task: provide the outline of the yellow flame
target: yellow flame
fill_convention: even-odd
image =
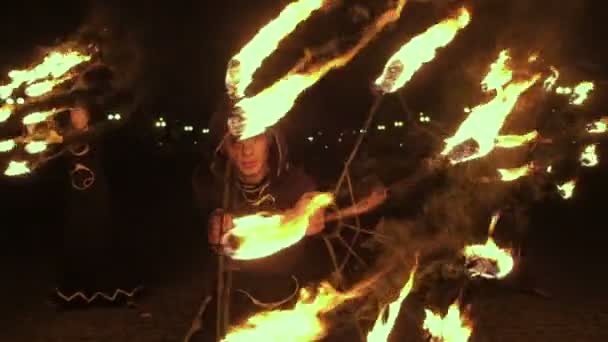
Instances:
[[[466,259],[479,258],[490,260],[496,263],[498,273],[495,276],[498,280],[506,276],[513,270],[514,262],[510,249],[500,249],[492,237],[497,223],[501,215],[497,213],[492,216],[491,222],[488,231],[488,239],[484,245],[479,244],[466,246],[463,253]]]
[[[12,106],[8,105],[7,105],[0,107],[0,123],[2,123],[6,121],[12,114],[12,110],[13,110]]]
[[[421,34],[417,36],[401,47],[399,51],[390,58],[386,65],[382,74],[375,82],[376,86],[385,93],[389,93],[394,92],[403,87],[424,64],[429,62],[435,58],[438,49],[447,45],[452,41],[460,30],[467,26],[470,21],[470,14],[466,8],[461,8],[457,18],[451,18],[433,26]]]
[[[359,294],[353,292],[343,293],[338,292],[330,284],[322,283],[319,287],[315,296],[309,289],[301,289],[298,301],[293,309],[271,311],[259,313],[249,318],[242,324],[231,329],[222,341],[223,342],[281,341],[290,342],[306,342],[318,340],[324,337],[327,332],[327,324],[320,315],[330,311],[339,305]]]
[[[227,233],[223,239],[226,249],[233,259],[248,260],[266,257],[295,244],[303,238],[309,225],[309,220],[318,210],[331,204],[333,200],[333,195],[326,193],[321,193],[312,198],[307,204],[303,213],[297,213],[293,215],[286,215],[278,214],[270,216],[265,216],[262,214],[256,214],[233,219],[234,228]],[[238,242],[236,247],[229,246],[231,240]]]
[[[567,200],[573,197],[574,192],[576,185],[576,180],[571,180],[559,185],[558,183],[557,188],[559,193],[561,197]]]
[[[439,314],[436,314],[429,309],[425,309],[425,319],[423,323],[423,329],[425,330],[435,339],[446,342],[467,342],[472,334],[472,329],[473,325],[471,321],[465,314],[460,312],[459,306],[458,302],[454,302],[448,309],[446,316],[442,318]]]
[[[602,118],[592,123],[587,126],[587,132],[593,134],[597,134],[604,133],[608,131],[608,117],[602,117]]]
[[[29,143],[25,146],[25,148],[26,152],[30,154],[35,154],[40,153],[46,150],[47,148],[47,143],[43,141],[34,141]]]
[[[24,117],[22,121],[24,125],[31,125],[39,123],[44,121],[56,113],[56,111],[54,110],[50,110],[48,111],[36,112],[28,114],[28,115]]]
[[[498,169],[502,181],[506,182],[510,182],[518,179],[525,176],[530,175],[533,170],[533,164],[528,164],[517,168],[503,169]]]
[[[556,88],[556,93],[560,95],[567,95],[572,94],[573,90],[573,89],[569,87],[565,87],[561,86]]]
[[[498,59],[491,65],[490,70],[486,76],[481,82],[483,91],[500,90],[504,86],[511,81],[513,76],[513,71],[506,65],[510,58],[508,50],[504,50],[499,53]]]
[[[301,67],[310,57],[306,57],[283,78],[253,97],[244,98],[235,105],[242,119],[243,128],[239,135],[239,139],[243,140],[263,133],[266,128],[275,124],[290,111],[296,101],[303,92],[317,82],[332,69],[343,67],[347,64],[387,25],[399,19],[406,0],[399,0],[397,6],[387,11],[372,24],[366,28],[360,41],[353,47],[343,54],[313,67],[305,72],[301,72]]]
[[[531,142],[538,138],[539,134],[536,130],[530,132],[523,135],[502,135],[498,136],[495,140],[495,146],[498,148],[515,148]]]
[[[543,86],[546,91],[551,91],[555,85],[560,76],[559,70],[558,70],[553,66],[550,67],[550,68],[552,72],[552,75],[548,76],[544,82]]]
[[[46,80],[34,83],[29,86],[25,89],[25,94],[30,97],[36,97],[44,95],[51,91],[57,86],[65,82],[69,77],[61,77],[63,78],[56,79]]]
[[[29,69],[11,71],[8,75],[12,81],[8,84],[0,87],[0,98],[7,98],[19,87],[23,84],[29,84],[49,77],[54,78],[58,78],[62,76],[74,67],[91,59],[90,56],[84,55],[77,51],[59,52],[55,51],[47,55],[41,63]]]
[[[0,141],[0,152],[8,152],[12,150],[16,147],[16,145],[15,141],[11,139],[11,140]]]
[[[597,146],[596,144],[592,144],[587,146],[586,146],[582,153],[581,154],[580,159],[579,159],[582,166],[587,167],[594,167],[598,165],[599,163],[599,158],[597,152]]]
[[[445,156],[450,154],[455,147],[470,140],[474,140],[478,144],[478,149],[470,155],[460,156],[457,158],[450,157],[451,163],[458,163],[482,157],[490,153],[495,148],[495,140],[506,119],[515,106],[520,96],[538,80],[539,76],[535,75],[532,79],[508,84],[504,90],[498,92],[496,97],[489,102],[475,107],[461,125],[455,135],[445,140],[446,145],[441,154]]]
[[[6,169],[4,174],[7,176],[17,176],[26,174],[30,172],[32,172],[31,171],[26,161],[11,161]]]
[[[586,81],[582,82],[575,87],[571,98],[570,103],[574,105],[581,105],[585,102],[588,97],[590,92],[594,89],[594,83]]]
[[[236,98],[240,98],[245,95],[245,91],[252,81],[253,75],[267,57],[278,47],[279,43],[301,23],[311,16],[311,14],[322,7],[324,0],[300,0],[290,4],[285,7],[278,17],[273,20],[260,30],[252,40],[236,55],[230,60],[228,71],[226,78],[226,82],[229,93]]]
[[[414,285],[414,280],[417,267],[415,266],[413,270],[410,272],[409,279],[401,290],[398,298],[394,301],[381,309],[374,325],[367,336],[367,342],[386,342],[394,326],[400,311],[402,304],[410,293]]]

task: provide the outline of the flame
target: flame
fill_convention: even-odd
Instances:
[[[523,135],[504,135],[498,136],[495,140],[495,147],[502,148],[515,148],[531,142],[538,138],[539,133],[535,130]]]
[[[12,150],[16,147],[16,145],[15,141],[11,139],[11,140],[0,141],[0,152],[8,152]]]
[[[550,67],[550,68],[552,72],[552,75],[548,76],[546,80],[545,79],[544,84],[543,86],[546,91],[551,91],[555,85],[560,76],[559,70],[558,70],[553,66]]]
[[[236,104],[236,110],[239,114],[242,121],[242,130],[239,134],[239,138],[243,140],[261,134],[266,128],[275,124],[290,111],[296,101],[303,92],[317,82],[332,69],[343,67],[347,64],[387,25],[399,19],[406,0],[399,0],[397,6],[387,11],[372,24],[366,28],[360,41],[353,47],[341,55],[325,62],[314,66],[305,72],[301,71],[301,66],[311,57],[306,57],[283,78],[253,97],[244,98]]]
[[[452,41],[460,30],[467,26],[470,21],[470,14],[466,8],[461,8],[457,18],[451,18],[444,21],[431,27],[421,34],[417,36],[401,47],[399,51],[390,58],[386,65],[382,74],[375,82],[376,86],[384,93],[392,93],[403,87],[424,64],[433,60],[438,49],[447,45]]]
[[[75,51],[59,52],[55,51],[47,55],[41,63],[29,69],[10,71],[8,75],[12,81],[8,84],[0,87],[0,98],[5,99],[12,95],[13,91],[23,84],[31,84],[35,82],[49,77],[54,78],[60,78],[74,67],[91,59],[89,55],[84,55],[79,52]]]
[[[479,158],[488,154],[495,148],[495,140],[505,120],[515,106],[520,96],[538,80],[539,76],[535,75],[532,79],[508,84],[503,91],[499,91],[496,97],[489,102],[478,106],[473,109],[467,118],[461,125],[455,135],[445,140],[446,145],[441,154],[445,156],[451,154],[456,147],[466,142],[472,141],[477,144],[478,148],[467,155],[461,156],[449,156],[450,159],[453,164]]]
[[[233,219],[234,228],[227,233],[223,238],[223,243],[227,252],[233,259],[248,260],[260,258],[271,255],[298,242],[304,237],[309,224],[309,220],[318,210],[331,204],[333,200],[333,195],[326,193],[322,193],[314,196],[307,204],[303,213],[299,213],[292,215],[286,215],[278,214],[270,216],[265,216],[261,213]],[[237,246],[229,246],[236,243]]]
[[[423,329],[427,331],[432,337],[431,341],[456,342],[467,342],[472,334],[472,322],[465,314],[460,312],[458,301],[448,307],[448,311],[444,318],[425,308],[425,319],[423,323]]]
[[[359,294],[356,292],[340,293],[327,283],[322,283],[319,287],[315,296],[309,289],[302,289],[297,302],[292,309],[263,312],[254,315],[238,326],[231,329],[221,342],[229,342],[274,341],[297,342],[306,342],[318,340],[324,337],[327,331],[327,325],[320,316],[332,310],[339,305]]]
[[[384,306],[380,311],[377,319],[373,327],[367,335],[367,342],[386,342],[394,326],[400,311],[402,304],[412,290],[414,283],[414,278],[417,267],[416,265],[413,270],[410,272],[409,279],[401,290],[398,298],[387,306]]]
[[[582,153],[581,154],[580,159],[579,159],[582,166],[587,167],[594,167],[598,165],[599,163],[599,158],[597,154],[597,146],[596,144],[592,144],[587,146],[586,146]]]
[[[245,91],[252,81],[253,75],[267,57],[278,47],[279,43],[301,23],[311,16],[314,12],[322,7],[325,0],[300,0],[286,6],[276,19],[273,20],[260,30],[252,40],[236,55],[230,60],[228,71],[226,78],[226,84],[230,94],[236,98],[241,98],[245,95]]]
[[[22,121],[24,125],[31,125],[39,123],[44,121],[56,113],[56,110],[48,110],[50,111],[37,112],[31,113],[24,117]]]
[[[31,171],[26,161],[11,161],[6,169],[4,174],[7,176],[17,176],[29,173]]]
[[[581,105],[585,102],[588,97],[590,92],[594,89],[594,83],[586,81],[582,82],[575,87],[571,98],[570,103],[574,105]]]
[[[597,134],[604,133],[608,131],[608,117],[603,117],[600,119],[592,123],[587,126],[587,132],[593,134]]]
[[[568,181],[560,185],[558,183],[557,188],[559,193],[561,197],[567,200],[568,199],[572,198],[576,185],[576,180],[572,180]]]
[[[498,59],[491,65],[489,73],[486,76],[481,82],[483,91],[500,90],[505,85],[511,81],[513,77],[513,71],[507,67],[507,63],[510,58],[508,50],[504,50],[499,53]]]
[[[2,123],[6,121],[12,114],[13,107],[9,105],[5,105],[5,106],[0,107],[0,123]]]
[[[493,215],[489,228],[488,239],[484,245],[474,245],[466,246],[463,253],[467,261],[478,259],[482,259],[490,261],[496,264],[496,274],[492,274],[490,275],[483,272],[479,272],[479,276],[487,278],[494,278],[501,279],[508,275],[512,270],[514,266],[514,261],[510,249],[500,249],[492,237],[496,225],[501,215],[497,213]]]
[[[29,143],[25,146],[25,148],[26,152],[30,154],[35,154],[40,153],[46,150],[47,148],[47,143],[43,141],[34,141]]]
[[[563,87],[561,86],[556,88],[556,93],[560,95],[567,95],[572,94],[573,90],[572,88],[568,87]]]
[[[510,182],[531,174],[534,169],[533,164],[531,163],[517,168],[505,169],[498,169],[499,174],[500,172],[501,181],[506,182]]]
[[[46,80],[35,83],[32,84],[25,89],[25,94],[30,97],[36,97],[44,95],[53,90],[57,86],[69,79],[68,77],[61,77],[63,78],[56,79]]]

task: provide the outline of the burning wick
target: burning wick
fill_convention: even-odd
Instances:
[[[507,276],[512,270],[514,266],[514,261],[510,250],[499,248],[492,237],[495,227],[500,217],[500,212],[493,215],[489,228],[488,239],[484,245],[474,245],[466,246],[463,253],[465,257],[465,264],[469,274],[472,277],[479,277],[489,279],[501,279]]]
[[[446,315],[442,318],[439,314],[437,314],[428,309],[425,309],[425,319],[423,323],[423,328],[430,336],[430,342],[467,342],[471,336],[473,324],[466,314],[460,312],[459,303],[457,302],[451,304]]]

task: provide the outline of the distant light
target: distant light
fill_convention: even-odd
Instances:
[[[209,128],[203,128],[202,131],[203,134],[209,134],[210,131]]]
[[[328,149],[328,145],[325,145],[324,148],[327,149]]]
[[[309,136],[307,139],[308,141],[313,142],[314,141],[314,137],[313,136]]]
[[[342,138],[339,138],[338,141],[340,144],[342,142]]]
[[[322,136],[323,133],[320,131],[317,133],[319,136]]]
[[[546,171],[549,173],[552,173],[553,170],[551,165],[549,166],[548,166]]]
[[[394,123],[394,127],[402,127],[404,125],[403,121],[395,121]]]
[[[189,131],[187,132],[193,131],[193,127],[188,125],[186,126],[184,126],[184,131]]]
[[[379,130],[385,130],[386,128],[386,126],[384,125],[378,125],[377,128]]]
[[[402,143],[400,143],[399,146],[402,147],[405,145]]]
[[[15,100],[11,98],[9,98],[5,100],[6,104],[13,105],[15,102]]]
[[[470,113],[471,111],[472,110],[468,107],[465,107],[464,110],[465,113]]]
[[[114,115],[112,114],[110,114],[107,116],[108,120],[114,120]]]
[[[366,130],[364,129],[360,129],[359,133],[360,132],[362,134],[366,133]]]
[[[19,97],[19,99],[18,97],[16,101],[17,103],[18,104],[24,104],[25,102],[25,100],[23,98]]]
[[[114,115],[114,119],[116,120],[120,120],[121,119],[121,115],[119,113],[115,113]]]

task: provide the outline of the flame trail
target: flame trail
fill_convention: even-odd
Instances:
[[[373,38],[389,24],[399,19],[406,0],[399,0],[395,8],[390,9],[364,30],[363,36],[356,45],[343,54],[325,62],[309,67],[306,71],[302,71],[302,66],[310,57],[305,58],[283,78],[253,97],[242,98],[235,106],[242,122],[238,134],[241,140],[261,134],[266,128],[275,124],[289,112],[301,94],[317,82],[331,70],[345,66],[365,47],[370,43]]]
[[[448,309],[446,316],[442,318],[440,315],[436,314],[430,310],[425,309],[425,319],[423,323],[423,329],[429,333],[433,342],[467,342],[472,334],[472,329],[473,325],[471,321],[465,314],[460,312],[459,306],[458,302],[454,302]]]
[[[415,37],[410,41],[401,47],[399,51],[392,56],[387,63],[381,76],[375,81],[375,85],[384,93],[392,93],[403,87],[424,64],[429,62],[435,58],[438,49],[447,45],[453,40],[458,32],[469,24],[470,20],[470,14],[466,8],[461,8],[457,18],[451,18],[433,26],[423,33]]]
[[[51,117],[59,112],[60,111],[56,109],[52,109],[52,110],[37,112],[31,113],[24,117],[22,121],[23,125],[31,125],[39,123],[44,121]]]
[[[482,81],[482,88],[486,93],[493,90],[498,91],[502,89],[506,84],[512,81],[513,75],[513,71],[507,67],[507,63],[510,59],[509,52],[508,50],[504,50],[499,53],[498,59],[490,66],[490,71]]]
[[[574,105],[581,105],[586,101],[588,97],[590,92],[594,89],[594,83],[586,81],[579,84],[574,88],[573,93],[570,100],[570,103]]]
[[[12,81],[8,84],[0,87],[0,98],[5,99],[11,96],[13,92],[23,84],[31,84],[49,77],[54,78],[60,78],[76,66],[92,59],[89,55],[84,55],[77,51],[58,52],[54,51],[47,55],[41,63],[29,69],[10,71],[8,75]]]
[[[596,144],[592,144],[587,146],[586,146],[582,153],[581,154],[580,159],[579,159],[582,166],[587,167],[594,167],[598,165],[599,163],[599,158],[597,154],[597,146]]]
[[[602,118],[588,125],[586,129],[588,133],[593,134],[599,134],[604,133],[608,131],[608,117],[602,117]]]
[[[387,306],[384,306],[380,311],[377,319],[372,329],[367,336],[367,342],[386,342],[394,326],[400,311],[402,304],[410,293],[414,285],[414,280],[417,266],[410,272],[409,279],[401,290],[398,298]]]
[[[493,215],[488,231],[488,239],[484,245],[474,245],[466,246],[463,252],[470,272],[472,276],[478,276],[483,278],[496,279],[501,279],[507,276],[512,270],[514,266],[514,261],[510,249],[500,249],[492,237],[497,223],[500,217],[500,212]]]
[[[506,182],[510,182],[531,174],[534,169],[533,163],[531,163],[517,168],[505,169],[498,169],[499,174],[500,172],[501,181]]]
[[[504,135],[498,136],[495,140],[495,147],[502,148],[506,149],[519,147],[523,145],[531,142],[535,140],[539,137],[538,131],[535,130],[523,135]]]
[[[271,255],[298,242],[304,237],[309,224],[310,218],[320,209],[327,206],[333,202],[333,195],[326,193],[321,193],[312,198],[307,204],[304,212],[287,215],[279,215],[266,216],[263,214],[256,214],[233,219],[234,227],[221,239],[225,250],[233,259],[248,260],[260,258]]]
[[[294,31],[299,24],[304,21],[323,6],[325,0],[300,0],[290,4],[285,7],[278,17],[273,20],[260,30],[252,40],[236,55],[230,60],[226,79],[226,83],[229,94],[234,98],[241,98],[245,96],[245,92],[247,88],[253,80],[253,75],[263,62],[272,52],[276,50],[280,42],[289,34]]]

